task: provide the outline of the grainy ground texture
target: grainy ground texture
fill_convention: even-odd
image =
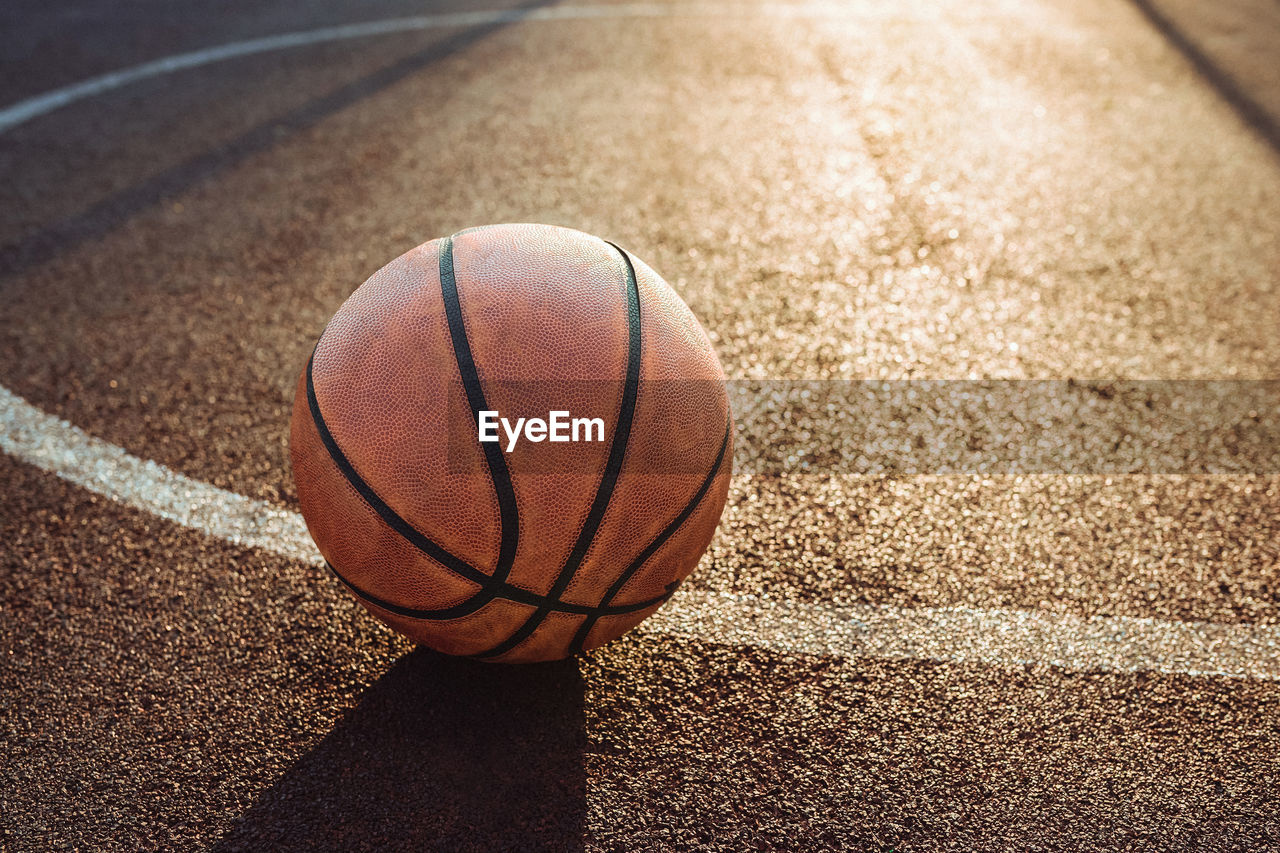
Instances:
[[[992,380],[1227,380],[1274,406],[1280,361],[1280,6],[1119,0],[527,5],[511,15],[434,16],[502,8],[431,2],[173,4],[10,0],[0,10],[0,109],[155,60],[274,36],[427,16],[416,24],[306,38],[160,70],[0,120],[0,593],[0,849],[314,849],[1280,850],[1280,473],[1271,447],[1235,430],[1228,474],[1165,460],[1158,466],[869,472],[855,465],[751,464],[750,453],[787,438],[790,420],[740,412],[740,458],[721,528],[697,574],[646,629],[572,661],[528,667],[486,666],[417,650],[367,616],[299,543],[286,438],[295,382],[318,332],[348,293],[382,264],[417,244],[476,224],[528,220],[576,227],[626,246],[667,277],[707,327],[731,380],[898,380]],[[273,511],[284,531],[258,536],[238,519]]]

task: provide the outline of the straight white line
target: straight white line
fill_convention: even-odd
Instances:
[[[71,103],[146,79],[231,59],[272,51],[336,41],[432,29],[526,22],[633,18],[715,17],[842,18],[901,17],[889,3],[859,10],[833,3],[790,4],[653,4],[628,4],[597,6],[572,6],[531,9],[463,12],[390,19],[259,38],[167,57],[86,80],[12,105],[0,111],[0,133]]]
[[[777,651],[848,658],[913,659],[972,662],[1007,668],[1033,663],[1080,671],[1155,672],[1238,678],[1280,680],[1280,626],[1168,621],[1121,617],[1084,618],[1065,614],[999,609],[833,606],[685,589],[639,628],[643,632],[765,648]],[[299,514],[186,477],[152,461],[143,460],[39,409],[0,385],[0,449],[18,459],[51,472],[89,490],[217,538],[317,565],[322,562]]]
[[[1280,626],[1168,621],[1128,617],[1082,617],[1069,614],[1004,609],[841,606],[767,600],[754,596],[688,591],[644,622],[638,630],[730,644],[749,645],[783,652],[847,658],[914,659],[976,663],[1008,668],[1036,664],[1076,671],[1149,672],[1229,678],[1280,679]]]

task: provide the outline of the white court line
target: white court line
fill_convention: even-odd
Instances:
[[[973,663],[1012,668],[1030,664],[1057,667],[1071,671],[1146,672],[1234,678],[1280,679],[1280,627],[1231,623],[1186,622],[1127,617],[1082,617],[1069,614],[995,608],[905,608],[867,605],[841,606],[767,600],[758,597],[699,592],[677,597],[639,627],[657,633],[813,655],[900,660],[917,659]]]
[[[1013,667],[1033,663],[1080,671],[1142,672],[1280,680],[1280,626],[1167,621],[1124,617],[1084,618],[1067,614],[1001,609],[840,606],[781,601],[685,589],[638,628],[643,632],[765,648],[787,653],[890,659],[925,659]],[[191,479],[152,461],[143,460],[41,410],[0,385],[0,450],[89,490],[214,537],[316,565],[323,564],[299,514]]]
[[[835,606],[686,590],[639,627],[641,631],[762,647],[784,652],[855,657],[976,662],[994,666],[1051,665],[1070,670],[1129,672],[1142,671],[1280,680],[1280,627],[1109,617],[1083,618],[1065,614],[997,609]],[[131,454],[37,408],[0,385],[0,450],[89,490],[217,538],[319,566],[322,562],[299,514],[203,483]],[[689,16],[870,17],[869,12],[828,3],[796,5],[634,4],[446,14],[388,20],[257,39],[174,56],[104,75],[0,109],[0,132],[77,101],[145,79],[233,58],[293,47],[407,31],[522,21]],[[901,17],[889,3],[877,13]]]
[[[528,9],[448,13],[383,20],[266,37],[175,55],[103,75],[13,104],[0,111],[0,133],[80,100],[150,78],[248,55],[329,42],[424,30],[510,23],[602,19],[696,17],[723,18],[741,17],[814,18],[841,18],[906,17],[890,3],[856,10],[836,3],[783,4],[771,3],[757,5],[690,3],[667,4],[625,4],[601,6],[571,6]]]
[[[125,451],[33,406],[19,396],[0,385],[0,450],[93,492],[229,542],[257,548],[317,565],[324,564],[299,514],[186,477],[153,461],[140,459]]]

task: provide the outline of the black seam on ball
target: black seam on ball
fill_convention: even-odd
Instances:
[[[731,418],[726,428],[718,454],[701,486],[681,512],[668,526],[661,531],[624,571],[609,589],[594,612],[584,620],[570,646],[570,654],[577,654],[581,652],[590,631],[601,615],[613,615],[610,611],[610,603],[632,577],[684,524],[703,500],[722,468],[730,438]],[[658,603],[670,597],[678,586],[678,582],[669,587],[667,591],[652,603]]]
[[[595,619],[601,616],[622,615],[640,611],[666,600],[670,596],[671,590],[649,600],[626,605],[617,605],[602,607],[559,601],[550,601],[544,596],[504,583],[499,590],[497,598],[537,607],[548,603],[554,611],[582,615]],[[443,610],[428,610],[412,608],[385,600],[359,587],[340,573],[327,559],[325,564],[329,571],[357,597],[380,608],[403,617],[421,620],[440,621],[445,618],[438,615]]]
[[[552,602],[556,602],[568,586],[586,554],[611,500],[626,455],[639,389],[641,366],[641,320],[638,287],[635,270],[628,254],[618,246],[609,243],[620,255],[624,265],[628,328],[628,357],[626,378],[608,458],[592,504],[573,547],[548,593],[548,603],[541,606],[509,638],[473,657],[496,657],[509,651],[531,635],[553,609]]]
[[[479,412],[489,409],[467,336],[454,270],[453,237],[443,240],[440,251],[439,272],[442,292],[454,354],[472,414],[473,423],[478,422]],[[493,583],[476,595],[485,598],[484,604],[497,593],[497,584],[505,581],[512,568],[518,548],[520,527],[519,511],[513,486],[502,450],[496,443],[485,443],[483,448],[492,483],[499,505],[501,525],[501,540],[498,558],[491,576]]]
[[[358,493],[368,506],[372,509],[396,532],[424,553],[461,577],[484,586],[493,582],[490,577],[441,546],[417,530],[384,501],[364,478],[357,471],[343,452],[328,428],[320,409],[313,381],[314,351],[306,367],[306,391],[309,409],[319,437],[328,454],[346,480]]]

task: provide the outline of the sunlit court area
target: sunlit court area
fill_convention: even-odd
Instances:
[[[1280,851],[1280,6],[1272,0],[1099,0],[604,2],[241,0],[231,4],[6,0],[0,27],[0,850]]]

